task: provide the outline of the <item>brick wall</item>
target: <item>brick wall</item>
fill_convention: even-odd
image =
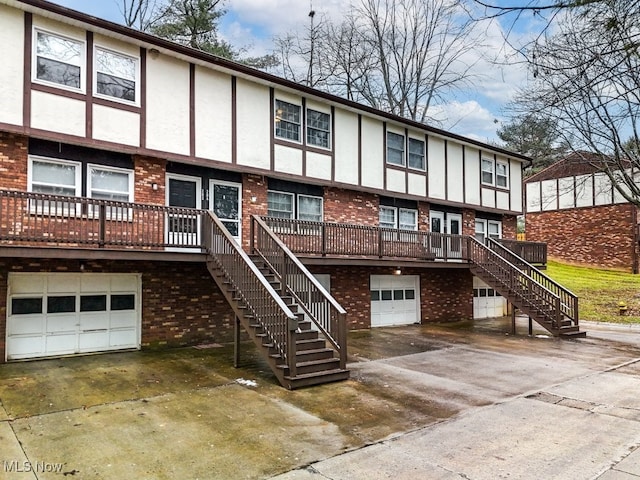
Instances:
[[[141,262],[101,261],[83,261],[84,272],[103,273],[142,273],[142,323],[141,338],[143,347],[175,347],[215,342],[229,342],[233,340],[233,328],[234,314],[208,272],[204,263],[164,262]],[[9,272],[80,272],[81,260],[60,260],[1,259],[0,264],[0,362],[5,359],[7,280]]]
[[[262,216],[267,215],[267,193],[268,187],[266,178],[258,175],[247,174],[243,176],[242,211],[242,235],[243,239],[242,243],[244,248],[248,250],[250,242],[250,233],[251,215],[258,215]],[[252,203],[252,197],[255,197],[256,201]]]
[[[27,191],[27,179],[28,137],[4,132],[0,132],[0,185],[1,189]]]
[[[165,178],[166,170],[166,161],[158,159],[135,155],[137,156],[133,156],[134,166],[134,198],[136,203],[142,203],[156,205],[166,205],[166,182]],[[157,184],[157,190],[153,190],[153,184]]]
[[[379,200],[377,195],[349,190],[329,187],[325,189],[323,210],[324,208],[324,220],[328,222],[345,223],[369,226],[378,226],[379,220]]]
[[[537,213],[526,213],[526,240],[531,241],[547,242],[548,256],[565,262],[633,271],[634,267],[634,258],[633,209],[629,204],[614,205],[563,210]]]
[[[502,237],[506,239],[511,239],[515,240],[517,237],[517,217],[512,215],[504,215],[502,222]]]
[[[464,209],[462,212],[462,235],[468,235],[475,236],[475,222],[476,214],[474,210]]]

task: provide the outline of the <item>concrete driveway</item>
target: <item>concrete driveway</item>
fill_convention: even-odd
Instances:
[[[431,479],[640,479],[640,328],[585,324],[587,339],[558,341],[536,330],[531,338],[522,319],[517,336],[509,335],[509,319],[461,324],[404,327],[352,332],[349,337],[351,380],[292,392],[279,387],[250,344],[245,345],[242,368],[232,368],[232,348],[218,345],[158,352],[131,352],[0,365],[0,479],[90,478],[95,479],[233,479],[237,478],[330,479],[424,478]]]

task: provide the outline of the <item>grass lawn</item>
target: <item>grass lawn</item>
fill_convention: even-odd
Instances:
[[[549,261],[547,270],[543,272],[560,284],[567,288],[579,297],[580,320],[588,320],[621,323],[640,323],[640,275],[593,268],[571,266],[557,262]],[[618,312],[618,305],[621,301],[627,303],[628,311],[626,315],[620,316]]]

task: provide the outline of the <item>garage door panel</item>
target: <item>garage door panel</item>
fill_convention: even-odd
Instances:
[[[45,336],[45,349],[46,355],[52,355],[71,354],[76,353],[77,339],[77,335],[75,331],[67,334],[53,334]]]
[[[101,330],[82,332],[79,336],[79,351],[84,353],[87,352],[91,352],[99,350],[104,350],[109,348],[109,332],[106,328]]]
[[[42,315],[35,316],[27,315],[23,315],[15,317],[15,321],[8,322],[7,327],[7,331],[8,335],[36,335],[41,336],[44,332],[44,321]]]
[[[137,333],[135,329],[122,329],[118,330],[110,330],[110,346],[117,348],[135,348],[138,342],[137,337]]]
[[[40,335],[35,336],[17,336],[13,338],[11,342],[7,347],[7,358],[10,360],[14,360],[34,357],[35,356],[40,356],[44,351],[44,336]]]
[[[110,325],[109,318],[109,314],[106,312],[102,313],[94,312],[90,312],[92,313],[80,314],[80,330],[83,331],[87,330],[108,329]]]
[[[10,292],[12,295],[21,294],[32,294],[36,293],[40,294],[44,291],[45,279],[41,277],[23,276],[19,276],[17,277],[12,277],[10,288]]]
[[[111,312],[111,322],[110,324],[112,329],[123,328],[135,328],[137,322],[136,315],[135,311],[124,311],[120,312]]]
[[[67,315],[53,315],[47,316],[46,321],[46,332],[49,334],[55,334],[65,332],[76,332],[78,325],[78,320],[76,314],[71,314]]]
[[[111,292],[125,292],[136,291],[138,278],[130,275],[119,275],[111,277]]]
[[[406,325],[419,321],[419,277],[411,275],[372,275],[370,279],[371,301],[371,326],[379,326]]]
[[[57,294],[62,293],[68,293],[73,294],[78,290],[79,286],[79,278],[76,276],[72,276],[62,275],[53,282],[47,282],[47,289],[48,293],[53,293]]]

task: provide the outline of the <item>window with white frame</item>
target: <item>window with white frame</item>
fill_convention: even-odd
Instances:
[[[81,191],[81,164],[78,162],[48,159],[36,157],[30,157],[29,162],[28,189],[32,192],[55,195],[74,196],[79,196]]]
[[[503,162],[496,162],[496,187],[507,188],[508,186],[508,165]]]
[[[85,44],[81,41],[42,31],[35,30],[34,80],[62,86],[76,90],[84,90],[84,78]]]
[[[397,228],[397,209],[394,207],[380,206],[379,215],[379,226],[382,228],[388,228],[393,229]]]
[[[301,220],[321,222],[323,218],[323,198],[304,195],[298,195],[298,219]]]
[[[294,219],[294,194],[281,192],[268,191],[268,216],[272,217],[290,219]]]
[[[475,238],[480,242],[484,243],[484,240],[486,236],[486,221],[477,219],[475,221]]]
[[[331,120],[329,114],[317,111],[311,109],[307,109],[306,125],[307,133],[307,144],[323,148],[330,148],[330,142]]]
[[[494,185],[494,161],[491,159],[482,158],[482,183],[489,185]]]
[[[425,170],[425,142],[423,141],[412,138],[409,138],[409,150],[408,167],[421,170]]]
[[[131,202],[133,195],[133,172],[128,170],[98,165],[88,165],[88,176],[87,180],[89,197],[96,199],[124,202]]]
[[[398,228],[402,230],[408,230],[417,231],[418,229],[417,220],[418,214],[417,210],[400,208],[399,211],[399,223]]]
[[[475,221],[475,238],[479,241],[484,243],[485,238],[490,238],[496,240],[502,238],[502,223],[496,220],[478,219],[478,217]]]
[[[387,132],[387,156],[386,161],[390,164],[404,166],[405,164],[405,139],[404,135],[397,134],[392,132]]]
[[[275,100],[275,136],[281,138],[297,142],[300,142],[301,138],[300,132],[301,130],[301,106],[279,100]]]
[[[137,93],[138,59],[130,56],[118,53],[98,47],[96,47],[95,52],[95,90],[97,95],[135,103],[137,100]]]

